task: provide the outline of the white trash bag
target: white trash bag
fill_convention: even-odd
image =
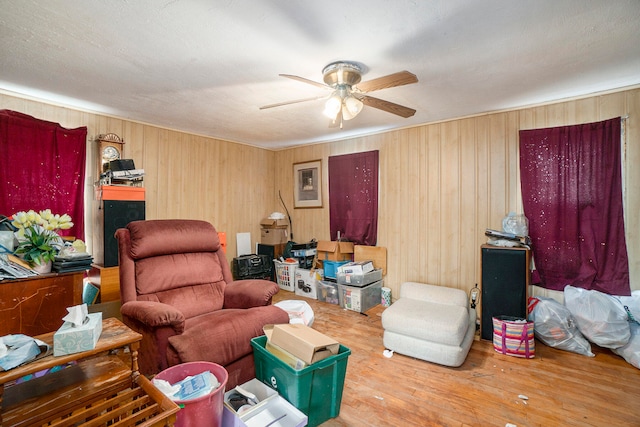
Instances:
[[[616,349],[611,349],[614,353],[622,357],[630,364],[639,369],[640,369],[640,325],[634,322],[630,322],[630,326],[631,336],[627,344],[621,347]]]
[[[502,223],[503,231],[520,236],[528,236],[529,228],[529,222],[527,218],[522,214],[517,215],[515,212],[510,212],[503,218]]]
[[[599,346],[612,349],[621,347],[627,344],[630,338],[630,331],[627,313],[622,306],[614,297],[598,291],[579,288],[568,285],[564,290],[565,305],[571,313],[580,332],[590,341]]]
[[[584,337],[577,327],[569,309],[552,298],[542,297],[536,297],[531,299],[533,308],[529,316],[530,320],[534,321],[534,331],[536,338],[548,346],[592,357],[596,356],[592,353],[589,341]]]
[[[290,324],[303,324],[310,327],[312,326],[314,319],[314,313],[312,308],[306,301],[298,300],[284,300],[274,304],[272,304],[282,309],[288,313],[290,320]]]

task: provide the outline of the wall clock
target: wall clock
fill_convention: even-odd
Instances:
[[[113,133],[99,135],[96,139],[99,145],[98,152],[98,175],[104,173],[109,167],[109,162],[122,159],[124,142],[119,136]]]
[[[102,150],[102,159],[108,162],[110,161],[117,160],[121,159],[121,154],[119,150],[115,147],[111,145],[106,145]]]

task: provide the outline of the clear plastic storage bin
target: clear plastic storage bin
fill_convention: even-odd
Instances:
[[[340,306],[343,308],[363,313],[375,306],[381,303],[381,290],[383,281],[379,281],[363,287],[358,287],[338,284],[339,292],[338,290]]]

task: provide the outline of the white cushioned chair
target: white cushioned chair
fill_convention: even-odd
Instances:
[[[463,290],[413,282],[404,282],[400,289],[400,298],[382,313],[383,343],[385,347],[398,353],[446,366],[458,367],[464,362],[474,339],[476,327],[476,310],[469,307],[467,295]]]

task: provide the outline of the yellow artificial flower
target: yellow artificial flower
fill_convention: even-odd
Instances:
[[[44,230],[55,231],[65,229],[70,229],[74,224],[71,218],[68,214],[53,214],[49,208],[36,213],[33,209],[27,212],[21,211],[13,215],[12,225],[18,229],[19,237],[24,237],[24,229],[28,228],[34,225],[40,225]]]

